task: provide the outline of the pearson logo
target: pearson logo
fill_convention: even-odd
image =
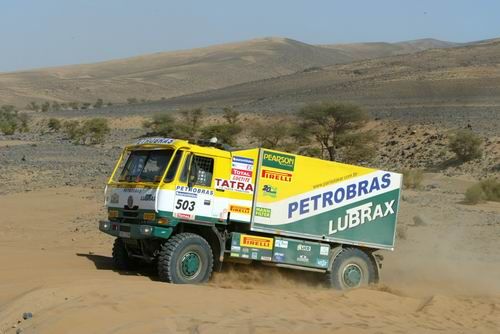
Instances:
[[[295,161],[295,157],[290,155],[272,152],[264,151],[263,156],[263,166],[292,171],[294,170]]]

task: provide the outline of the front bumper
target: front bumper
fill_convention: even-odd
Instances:
[[[135,239],[140,239],[157,238],[168,239],[174,230],[170,227],[164,227],[148,225],[135,224],[131,224],[108,221],[99,221],[99,230],[103,232],[112,236],[117,237]]]

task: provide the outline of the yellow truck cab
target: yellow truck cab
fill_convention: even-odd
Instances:
[[[339,289],[348,289],[376,282],[379,278],[380,256],[373,252],[382,249],[393,250],[401,180],[400,174],[349,165],[260,148],[244,150],[225,150],[221,145],[211,142],[191,143],[187,141],[167,138],[145,138],[124,148],[105,189],[105,201],[109,218],[99,223],[100,230],[116,238],[113,249],[113,261],[118,270],[132,269],[137,260],[157,264],[160,280],[174,283],[202,283],[208,281],[214,268],[219,271],[225,261],[234,260],[247,263],[257,260],[269,265],[326,273],[327,284]]]

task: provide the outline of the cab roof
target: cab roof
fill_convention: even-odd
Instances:
[[[171,148],[175,149],[186,148],[191,150],[191,151],[213,155],[221,156],[225,156],[229,157],[231,154],[230,152],[216,147],[199,145],[191,143],[187,140],[175,139],[171,138],[155,137],[148,138],[143,138],[139,139],[136,143],[125,146],[127,150],[152,149]]]

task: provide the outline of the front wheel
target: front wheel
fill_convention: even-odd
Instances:
[[[345,248],[337,255],[331,264],[330,270],[327,274],[327,283],[332,287],[339,290],[346,290],[366,286],[369,284],[376,282],[376,268],[374,263],[368,254],[357,248]]]
[[[213,256],[211,248],[207,241],[199,235],[191,233],[180,233],[170,238],[166,243],[162,245],[158,260],[158,271],[160,280],[167,282],[178,284],[193,284],[204,283],[208,281],[211,275],[213,266]]]

